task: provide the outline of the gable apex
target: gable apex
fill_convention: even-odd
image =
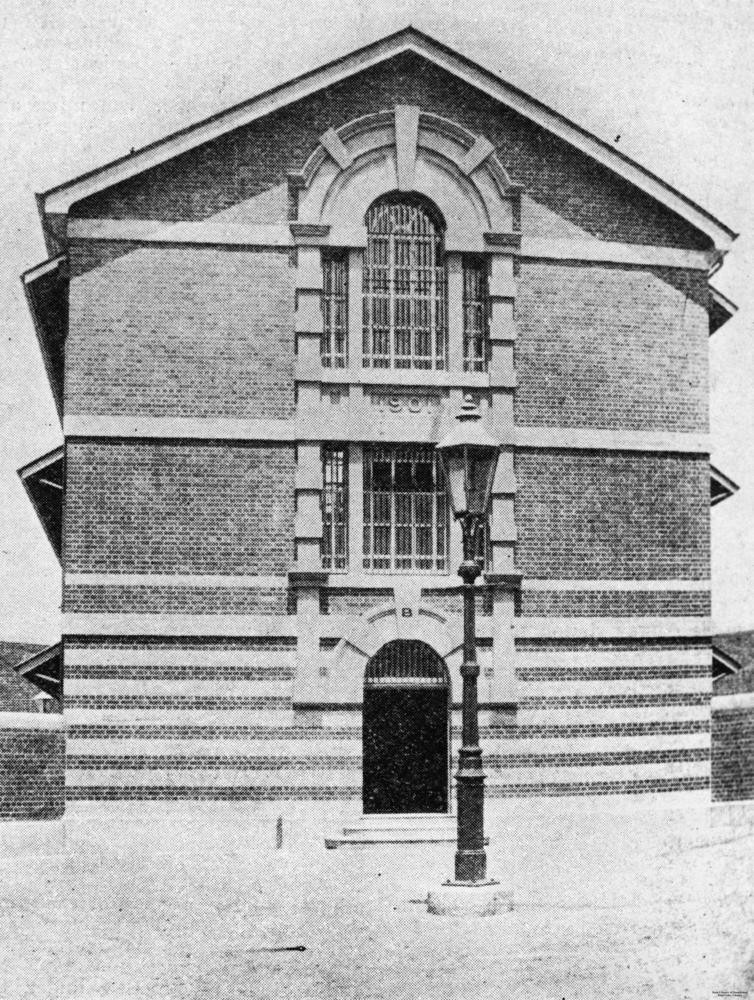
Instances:
[[[428,35],[410,26],[198,123],[52,189],[38,196],[43,217],[66,214],[74,203],[122,182],[201,145],[205,144],[358,73],[405,53],[414,53],[460,79],[568,143],[648,195],[706,235],[720,253],[726,253],[737,234],[671,186],[605,142],[466,57]]]

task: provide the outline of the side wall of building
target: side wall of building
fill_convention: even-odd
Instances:
[[[30,713],[0,712],[0,820],[27,820],[56,819],[62,817],[65,807],[65,739],[61,716],[38,716]]]
[[[716,696],[712,701],[712,798],[716,801],[731,801],[754,799],[754,695],[750,693]]]

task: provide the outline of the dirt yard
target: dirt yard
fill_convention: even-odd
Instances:
[[[337,819],[320,806],[285,811],[283,849],[276,849],[276,821],[281,809],[243,804],[73,804],[66,818],[65,848],[50,856],[7,854],[0,859],[0,997],[66,1000],[221,1000],[259,998],[366,1000],[370,998],[580,1000],[754,996],[754,805],[664,810],[639,806],[613,813],[597,812],[595,803],[493,803],[488,813],[490,872],[514,888],[514,912],[476,920],[430,916],[424,903],[427,891],[451,875],[453,845],[323,848],[323,826]]]

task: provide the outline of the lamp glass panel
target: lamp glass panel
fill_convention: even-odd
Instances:
[[[451,505],[454,515],[459,516],[466,511],[466,474],[465,449],[459,448],[448,452],[444,451],[440,452],[449,492]]]
[[[467,453],[468,511],[473,514],[485,514],[489,503],[496,462],[496,450],[489,448],[468,448]]]

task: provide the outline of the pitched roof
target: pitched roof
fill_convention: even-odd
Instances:
[[[350,76],[406,52],[413,52],[460,78],[569,143],[649,195],[708,236],[723,254],[737,236],[732,230],[671,186],[605,142],[464,56],[410,26],[268,91],[86,174],[58,186],[39,196],[42,214],[64,214],[76,202],[260,118]]]

